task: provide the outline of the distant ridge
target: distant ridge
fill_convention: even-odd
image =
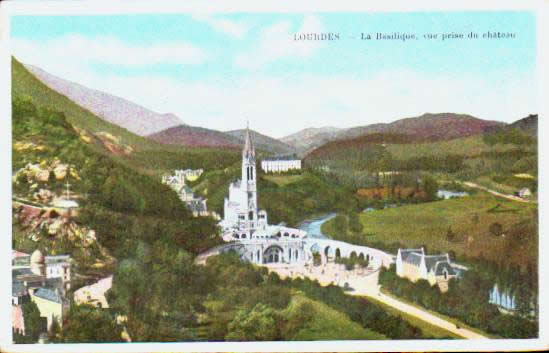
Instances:
[[[181,120],[175,115],[170,113],[163,114],[154,112],[137,104],[131,102],[123,98],[83,86],[83,85],[60,78],[32,65],[24,64],[25,68],[28,70],[48,87],[64,95],[77,104],[87,109],[104,120],[124,128],[138,135],[143,136],[166,129],[167,128],[183,124]]]
[[[300,151],[312,149],[325,143],[336,137],[338,132],[344,130],[339,128],[333,127],[321,127],[319,128],[307,128],[299,131],[295,133],[284,137],[279,140],[291,146]]]
[[[147,136],[148,138],[161,143],[166,144],[201,147],[220,147],[224,146],[229,147],[234,147],[242,145],[240,139],[220,131],[186,125],[178,125],[180,126],[171,127]]]
[[[261,150],[277,154],[289,154],[297,152],[295,148],[281,141],[268,136],[257,132],[253,130],[250,130],[251,138],[255,147]],[[239,129],[225,132],[225,134],[232,136],[238,139],[243,143],[244,141],[246,129]]]
[[[480,119],[467,114],[441,113],[434,114],[430,113],[426,113],[420,116],[400,119],[390,123],[379,123],[343,129],[332,128],[306,129],[292,135],[282,138],[283,141],[299,149],[303,155],[331,141],[353,138],[371,134],[400,134],[405,135],[414,140],[429,140],[434,141],[451,139],[470,136],[480,134],[488,129],[503,126],[507,124],[500,122]]]

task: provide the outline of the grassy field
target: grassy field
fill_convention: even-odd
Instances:
[[[302,179],[303,179],[303,175],[264,175],[263,178],[276,184],[279,186],[286,186],[286,185],[294,183]]]
[[[498,144],[491,146],[484,143],[481,135],[467,137],[454,139],[450,140],[425,143],[409,144],[389,144],[385,147],[392,155],[395,159],[404,160],[416,157],[441,156],[449,154],[455,154],[469,157],[473,157],[485,152],[504,152],[516,149],[514,145],[504,145]]]
[[[439,339],[440,338],[456,338],[461,339],[462,337],[455,334],[442,328],[438,327],[416,317],[398,310],[379,301],[372,297],[368,297],[368,300],[373,302],[381,307],[390,314],[402,317],[406,321],[412,325],[417,327],[421,329],[424,335]],[[402,300],[401,297],[397,299]]]
[[[512,236],[493,236],[489,230],[490,225],[496,222],[502,225],[504,234],[520,221],[533,222],[538,208],[534,205],[520,203],[499,198],[483,192],[479,192],[467,197],[385,209],[360,214],[360,220],[364,228],[362,232],[353,236],[355,243],[368,243],[381,242],[387,244],[399,242],[408,247],[426,246],[428,252],[453,250],[457,255],[476,256],[484,257],[497,262],[506,261],[524,265],[537,257],[537,234],[526,234],[525,241],[515,242]],[[337,239],[339,234],[334,228],[334,221],[332,220],[323,224],[323,231]],[[450,227],[456,235],[453,241],[448,240],[446,235]]]
[[[374,339],[386,339],[385,335],[361,327],[358,323],[351,321],[348,316],[331,308],[325,304],[317,301],[312,300],[301,295],[295,295],[286,310],[290,310],[304,302],[308,302],[313,306],[314,314],[312,320],[307,327],[296,333],[292,340],[331,340]]]

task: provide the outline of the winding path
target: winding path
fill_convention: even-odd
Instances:
[[[457,328],[455,324],[449,321],[443,319],[424,310],[398,300],[379,291],[377,295],[370,293],[364,293],[352,292],[348,294],[369,297],[410,315],[418,318],[432,325],[437,326],[467,339],[489,339],[489,337],[484,336],[468,329],[464,328]]]
[[[472,182],[462,182],[462,184],[468,187],[475,188],[485,191],[492,194],[496,196],[505,198],[509,200],[521,202],[526,203],[535,203],[535,201],[531,201],[527,199],[517,196],[508,194],[504,194],[494,190],[485,187]]]

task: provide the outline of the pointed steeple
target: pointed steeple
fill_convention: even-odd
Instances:
[[[255,157],[255,152],[250,135],[249,130],[249,123],[247,122],[246,134],[245,138],[245,142],[243,151],[243,155],[246,156]]]

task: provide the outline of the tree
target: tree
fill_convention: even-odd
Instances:
[[[360,221],[358,213],[354,212],[351,212],[348,217],[349,217],[349,226],[350,230],[354,233],[359,233],[363,230],[363,226],[361,222]]]
[[[342,234],[347,234],[348,228],[348,224],[347,219],[344,215],[338,214],[334,219],[334,226],[336,231],[341,233]]]
[[[489,231],[492,235],[497,236],[501,236],[503,233],[503,227],[500,223],[496,222],[493,222],[489,227]]]
[[[315,266],[319,266],[321,263],[321,257],[320,253],[316,252],[313,252],[313,265]]]
[[[426,198],[428,201],[432,201],[437,199],[437,194],[439,186],[438,185],[437,181],[433,178],[429,176],[425,176],[423,182],[423,188],[426,194]]]
[[[53,343],[59,342],[59,340],[61,328],[59,324],[58,320],[53,320],[48,333],[48,342]]]
[[[265,341],[276,340],[280,336],[278,327],[280,320],[275,310],[265,304],[259,303],[249,312],[244,310],[240,310],[232,322],[228,326],[228,332],[225,338],[231,341]]]
[[[315,312],[313,305],[308,301],[304,301],[293,307],[290,307],[286,313],[284,318],[285,320],[284,324],[281,329],[281,334],[283,339],[288,340],[292,339],[300,330],[308,326],[309,322],[313,319]]]
[[[454,241],[456,237],[456,235],[453,231],[451,227],[449,227],[446,235],[446,239],[450,242]]]
[[[90,305],[84,304],[72,306],[64,321],[64,326],[60,336],[60,342],[68,343],[71,342],[122,342],[121,334],[123,328],[117,324],[115,318],[106,309],[100,309]]]
[[[37,305],[33,301],[29,301],[22,306],[24,320],[26,341],[28,339],[27,343],[36,343],[42,330],[43,323],[42,325],[43,320],[40,316],[40,312]]]

